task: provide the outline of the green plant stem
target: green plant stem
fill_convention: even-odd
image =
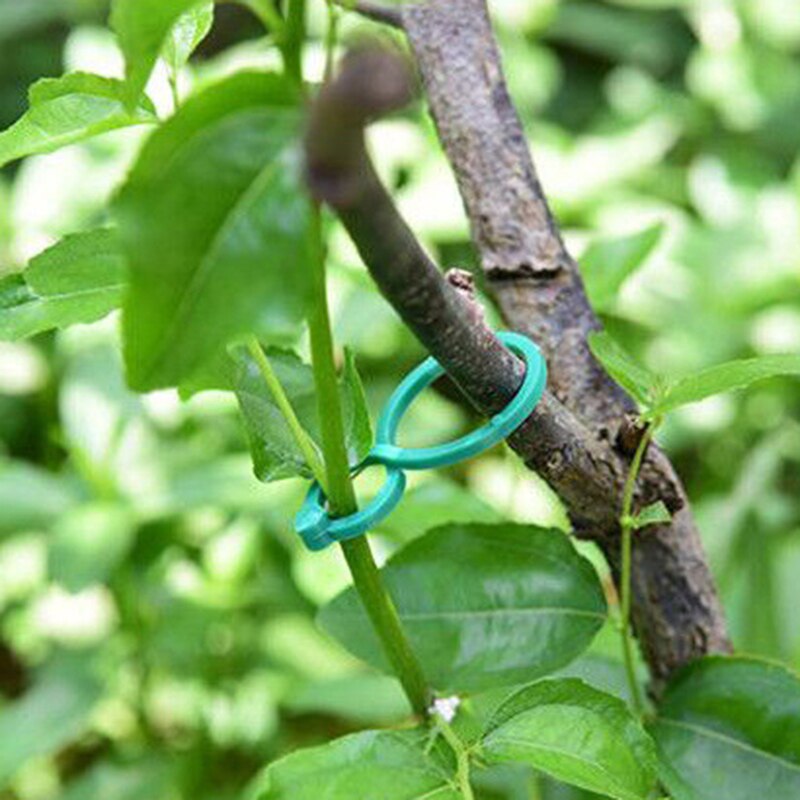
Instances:
[[[312,358],[321,428],[322,445],[327,475],[327,496],[331,513],[338,517],[356,512],[357,504],[347,454],[335,363],[325,278],[325,260],[320,209],[315,208],[313,272],[315,308],[309,319]],[[427,716],[431,694],[419,663],[403,630],[399,615],[381,577],[365,536],[341,544],[357,591],[382,644],[387,657],[404,690],[415,713],[423,717]]]
[[[286,74],[302,86],[303,82],[302,59],[306,28],[306,0],[289,0],[281,41],[281,48]]]
[[[651,422],[645,429],[632,460],[624,488],[622,510],[620,519],[622,544],[620,588],[621,630],[624,664],[634,709],[640,717],[644,715],[645,705],[635,672],[632,635],[630,621],[631,596],[632,540],[634,525],[632,507],[635,488],[645,453],[653,435],[656,424]]]
[[[312,440],[300,422],[278,377],[274,371],[268,357],[255,336],[251,336],[247,342],[247,347],[289,428],[311,471],[324,490],[327,491],[327,478],[324,464]]]
[[[475,800],[470,780],[470,766],[469,753],[461,740],[446,720],[436,712],[433,716],[436,727],[454,752],[456,759],[456,779],[457,787],[464,800]]]
[[[325,40],[325,56],[324,79],[327,82],[333,74],[335,53],[338,40],[338,33],[340,13],[333,0],[326,0],[328,16],[328,22]]]

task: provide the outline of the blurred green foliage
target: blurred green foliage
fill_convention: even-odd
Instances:
[[[394,681],[367,670],[314,627],[315,610],[348,583],[339,554],[306,554],[289,528],[305,486],[297,480],[263,486],[252,476],[247,441],[232,397],[202,392],[183,404],[172,391],[137,397],[123,385],[115,318],[0,348],[0,792],[1,800],[157,800],[238,798],[264,763],[295,748],[405,716],[405,703]],[[576,256],[589,251],[584,265],[609,331],[654,372],[675,376],[729,359],[800,350],[800,4],[780,0],[494,0],[493,7],[510,82],[545,187]],[[777,379],[678,411],[666,424],[662,439],[687,483],[739,649],[800,665],[800,582],[800,389],[796,381]],[[0,277],[13,273],[62,235],[107,223],[108,202],[148,132],[134,128],[27,161],[0,171]],[[101,0],[0,0],[0,128],[24,112],[28,84],[68,68],[121,77],[122,62]],[[565,512],[547,488],[500,449],[477,461],[436,475],[417,476],[403,503],[374,538],[383,556],[438,523],[508,519],[566,528]],[[413,227],[445,266],[474,264],[462,205],[422,107],[371,131],[375,156]],[[336,338],[355,350],[373,413],[422,352],[370,284],[346,236],[337,229],[332,253]],[[278,54],[247,13],[223,4],[210,39],[179,80],[200,86],[236,67],[274,65]],[[454,435],[473,423],[460,407],[433,393],[415,407],[403,436],[416,445]],[[480,777],[482,800],[573,800],[584,795],[503,767]],[[601,635],[588,656],[567,670],[624,695],[616,651]],[[321,71],[324,7],[310,3],[315,44],[308,52],[310,74]],[[150,90],[162,114],[172,109],[168,73],[159,69]],[[377,28],[348,15],[343,20],[344,40]],[[632,247],[648,254],[644,267],[618,272]],[[599,276],[610,260],[617,273]]]

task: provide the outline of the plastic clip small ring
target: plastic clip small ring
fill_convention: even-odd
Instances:
[[[378,422],[375,445],[367,458],[369,463],[380,463],[406,469],[418,470],[452,465],[476,455],[496,445],[516,430],[528,417],[542,397],[547,379],[546,363],[537,346],[525,336],[510,332],[499,332],[497,337],[526,362],[526,372],[523,382],[513,400],[501,411],[480,428],[452,442],[438,446],[412,449],[402,448],[396,444],[397,432],[403,416],[419,394],[446,371],[433,357],[429,357],[405,378],[394,392]]]
[[[313,483],[307,494],[303,505],[295,517],[295,529],[303,540],[307,548],[313,551],[319,551],[334,543],[359,537],[375,526],[391,513],[402,497],[405,490],[406,480],[404,473],[398,468],[385,464],[387,479],[380,491],[368,504],[358,511],[346,517],[332,518],[327,510],[325,494],[317,481]]]

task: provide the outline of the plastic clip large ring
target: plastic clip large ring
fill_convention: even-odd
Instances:
[[[513,400],[500,412],[480,428],[452,442],[437,446],[412,449],[402,448],[396,444],[397,432],[404,415],[418,395],[444,373],[444,369],[435,358],[429,357],[405,378],[394,392],[378,422],[375,445],[366,460],[371,463],[380,463],[404,469],[418,470],[452,465],[481,453],[505,439],[525,421],[542,397],[547,379],[546,363],[537,346],[525,336],[509,332],[499,332],[498,338],[525,361],[527,369],[523,382]]]

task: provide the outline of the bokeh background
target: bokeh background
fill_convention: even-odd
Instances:
[[[117,319],[15,344],[0,343],[0,800],[223,800],[241,797],[258,768],[281,754],[355,729],[400,721],[407,711],[394,681],[368,671],[314,629],[314,611],[348,582],[337,552],[311,555],[302,550],[289,527],[305,487],[292,480],[264,487],[252,477],[246,441],[233,397],[207,392],[184,403],[170,391],[139,397],[126,390],[117,352]],[[669,376],[735,357],[800,350],[800,3],[783,0],[493,0],[492,7],[513,93],[542,179],[575,256],[582,256],[590,289],[609,329],[652,368]],[[668,421],[660,437],[687,483],[739,649],[800,665],[800,387],[795,380],[773,380],[742,395],[724,396],[682,410]],[[147,133],[118,132],[0,170],[0,275],[14,271],[60,236],[108,221],[108,202]],[[0,0],[0,129],[8,126],[26,107],[26,87],[38,78],[78,69],[121,76],[121,55],[104,24],[108,9],[104,0]],[[562,507],[546,487],[501,448],[457,469],[414,477],[412,491],[373,539],[381,557],[440,521],[506,518],[568,528]],[[443,266],[475,266],[456,187],[421,104],[370,132],[376,160],[412,225]],[[342,231],[333,231],[332,286],[337,340],[355,349],[373,411],[423,353],[374,289]],[[252,15],[236,5],[220,5],[214,30],[183,77],[187,90],[244,65],[268,67],[280,61]],[[414,443],[442,440],[476,423],[458,404],[431,392],[416,407],[403,436]],[[547,783],[524,771],[502,770],[484,775],[481,800],[575,800],[588,796]],[[571,671],[613,691],[625,692],[613,632],[607,631]],[[322,68],[323,2],[312,2],[307,75],[318,76]],[[603,291],[598,271],[623,264],[630,273],[618,292]],[[172,107],[165,74],[158,74],[150,91],[165,114]],[[348,16],[342,25],[345,39],[378,29]]]

